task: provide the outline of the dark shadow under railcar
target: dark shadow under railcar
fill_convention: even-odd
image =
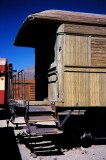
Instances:
[[[5,128],[0,128],[0,159],[7,160],[7,159],[14,160],[22,160],[19,149],[17,145],[16,140],[14,133],[14,129],[11,127],[3,127]]]

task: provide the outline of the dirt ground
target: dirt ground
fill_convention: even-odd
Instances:
[[[85,160],[106,160],[106,143],[103,142],[95,144],[94,146],[94,144],[87,148],[79,147],[72,148],[68,150],[62,150],[62,153],[53,154],[53,153],[50,155],[40,155],[36,157],[36,155],[31,153],[30,149],[23,143],[20,143],[16,141],[16,136],[21,132],[23,132],[19,129],[15,129],[15,125],[14,125],[10,123],[8,129],[6,126],[6,121],[4,120],[0,120],[0,150],[1,156],[3,160],[7,159],[16,160],[52,160],[80,160],[78,159]]]

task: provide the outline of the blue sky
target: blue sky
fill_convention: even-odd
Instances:
[[[0,57],[5,58],[7,58],[9,63],[12,63],[15,70],[16,69],[18,71],[20,70],[28,67],[34,65],[34,49],[30,48],[18,47],[14,46],[13,43],[17,34],[17,33],[20,28],[22,24],[22,23],[29,14],[44,10],[51,9],[59,9],[72,11],[83,12],[91,13],[106,14],[106,0],[1,0],[0,3]]]

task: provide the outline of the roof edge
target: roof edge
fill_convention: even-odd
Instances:
[[[89,23],[93,24],[106,25],[106,15],[104,14],[96,14],[92,13],[78,12],[63,10],[44,10],[46,11],[37,12],[39,13],[32,14],[27,17],[29,19],[41,19],[52,20],[66,22],[84,23]]]

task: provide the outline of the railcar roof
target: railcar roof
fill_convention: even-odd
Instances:
[[[70,11],[58,10],[48,10],[44,11],[30,15],[29,14],[28,18],[38,19],[36,18],[43,19],[52,20],[66,22],[75,22],[79,23],[77,22],[87,23],[91,23],[95,24],[93,23],[100,24],[106,24],[106,15],[100,14],[92,14],[88,13],[74,12]]]
[[[60,10],[46,10],[44,11],[29,15],[25,20],[22,25],[22,26],[19,31],[14,42],[14,45],[19,46],[23,46],[34,47],[38,39],[39,35],[39,34],[43,34],[43,32],[51,30],[56,30],[59,25],[63,23],[75,23],[95,25],[101,25],[106,26],[106,15],[100,14],[83,13],[79,12],[75,12]],[[35,38],[36,37],[38,38]]]

